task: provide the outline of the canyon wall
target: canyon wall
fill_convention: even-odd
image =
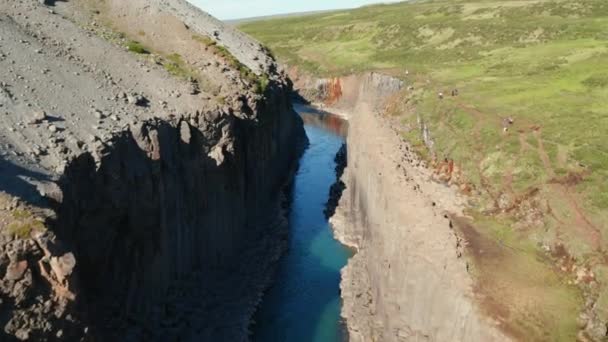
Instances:
[[[368,75],[367,80],[361,83],[359,97],[349,121],[348,150],[348,166],[342,180],[346,186],[335,215],[330,219],[337,237],[344,243],[356,249],[357,253],[342,272],[341,290],[344,303],[341,316],[346,320],[351,341],[494,341],[509,340],[498,328],[496,323],[479,312],[472,289],[472,281],[465,261],[460,256],[461,243],[452,229],[447,213],[460,214],[464,203],[455,190],[430,180],[430,172],[411,150],[406,141],[392,128],[387,119],[378,113],[375,95],[380,91],[377,85],[396,82],[387,76],[383,82],[381,75]]]
[[[274,266],[285,247],[286,231],[282,192],[291,179],[305,138],[300,120],[291,109],[285,89],[275,89],[256,114],[260,124],[251,119],[239,119],[229,113],[206,113],[170,122],[159,120],[144,122],[117,135],[103,146],[98,166],[91,155],[84,154],[69,164],[60,182],[63,195],[55,231],[59,238],[74,246],[80,267],[79,275],[86,292],[89,307],[95,307],[96,319],[113,318],[98,329],[101,336],[118,338],[127,334],[138,340],[207,340],[239,340],[247,337],[249,320],[271,278]]]
[[[381,110],[385,105],[389,97],[392,96],[403,87],[403,81],[377,73],[369,73],[339,77],[321,78],[316,78],[304,73],[299,72],[297,68],[293,67],[288,69],[288,73],[294,84],[294,88],[302,100],[309,102],[320,108],[348,119],[357,112],[355,109],[360,102],[366,102],[373,110]],[[366,92],[361,92],[364,88]]]

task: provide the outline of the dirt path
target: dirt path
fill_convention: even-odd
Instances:
[[[541,137],[541,129],[539,128],[532,131],[537,141],[538,146],[537,150],[540,158],[544,166],[545,171],[550,178],[555,178],[556,174],[554,170],[549,156],[544,147],[543,139]]]
[[[495,116],[487,114],[472,106],[456,99],[455,103],[458,108],[470,114],[475,119],[475,125],[473,129],[474,142],[476,146],[474,153],[476,157],[475,158],[477,162],[477,172],[480,178],[481,185],[484,190],[492,200],[495,208],[499,208],[499,199],[502,189],[496,189],[492,184],[491,180],[486,177],[483,171],[482,164],[485,158],[485,156],[479,151],[483,151],[483,145],[481,137],[481,131],[482,123],[490,118],[496,118]],[[506,185],[508,190],[512,181],[512,175],[503,176],[503,188]],[[501,144],[505,143],[504,135],[501,140]]]
[[[599,251],[601,248],[602,237],[600,229],[591,222],[584,212],[574,194],[573,195],[574,190],[570,186],[559,184],[553,184],[552,187],[566,199],[571,212],[574,214],[572,225],[581,233],[594,249]]]
[[[549,185],[566,200],[570,210],[574,215],[572,224],[590,244],[596,250],[600,249],[602,238],[600,229],[591,222],[584,212],[574,194],[575,190],[570,184],[565,184],[556,183]],[[542,129],[538,129],[534,130],[534,135],[537,141],[538,147],[537,149],[539,157],[543,163],[545,171],[550,178],[552,180],[556,179],[556,174],[549,156],[544,147],[542,136]]]

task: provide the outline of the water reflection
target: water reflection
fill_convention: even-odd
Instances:
[[[344,138],[346,138],[348,131],[348,122],[343,119],[339,116],[329,113],[308,105],[300,104],[295,104],[294,106],[295,110],[299,113],[306,125],[320,128],[338,136]]]

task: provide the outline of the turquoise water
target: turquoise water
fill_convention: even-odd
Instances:
[[[298,109],[305,122],[305,128],[311,144],[300,161],[300,167],[296,177],[293,192],[293,201],[290,216],[290,248],[281,262],[275,284],[268,292],[255,318],[256,324],[253,328],[253,342],[319,342],[342,341],[342,329],[340,315],[341,302],[339,289],[340,269],[344,267],[350,255],[350,251],[333,238],[332,231],[323,213],[324,205],[328,198],[329,188],[335,181],[335,155],[344,142],[346,124],[335,116],[316,112],[312,108],[300,107]]]

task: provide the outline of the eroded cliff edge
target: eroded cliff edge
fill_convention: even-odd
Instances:
[[[284,188],[288,186],[306,140],[301,120],[288,102],[292,84],[261,45],[183,1],[105,1],[41,2],[33,1],[0,1],[0,60],[3,82],[0,86],[2,161],[0,188],[10,199],[4,209],[9,220],[2,220],[4,258],[0,261],[4,284],[1,300],[15,304],[2,307],[3,339],[139,340],[247,340],[249,319],[269,283],[286,238]]]

